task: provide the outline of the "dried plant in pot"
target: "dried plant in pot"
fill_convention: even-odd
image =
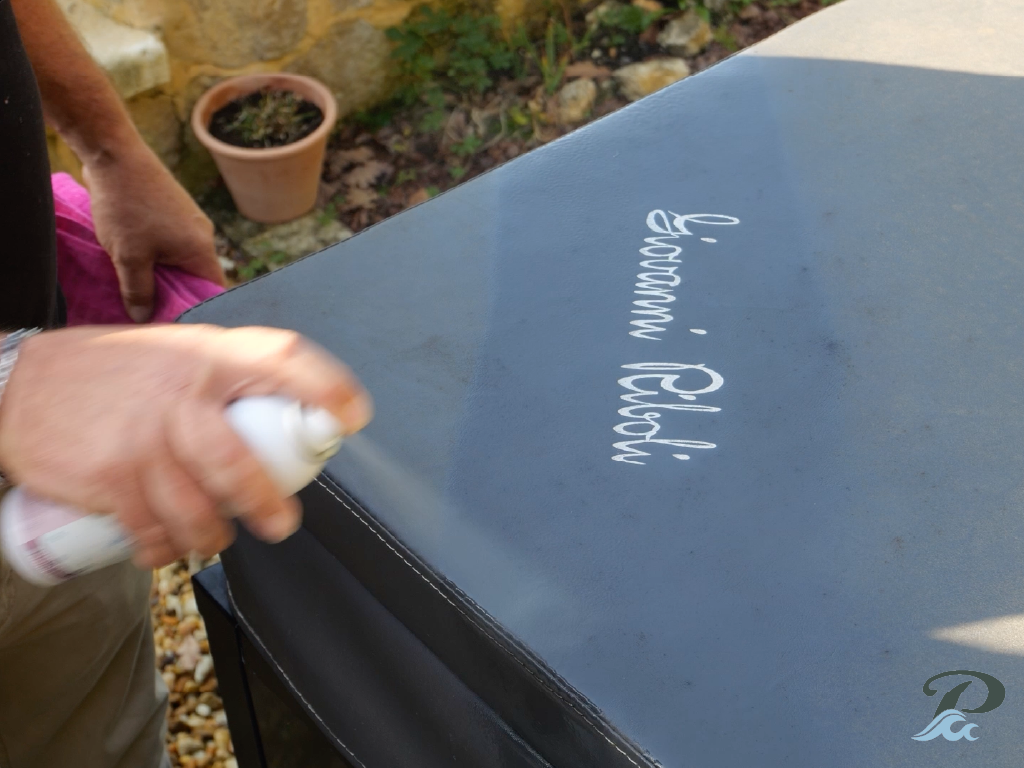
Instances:
[[[239,211],[252,220],[267,223],[285,222],[306,214],[314,207],[327,139],[337,119],[337,105],[329,89],[317,80],[293,74],[275,73],[238,76],[222,81],[206,92],[194,106],[191,123],[196,136],[212,155]]]

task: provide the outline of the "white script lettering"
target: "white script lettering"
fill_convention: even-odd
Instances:
[[[695,234],[688,229],[687,224],[722,225],[733,225],[741,223],[737,218],[719,214],[692,214],[682,215],[658,209],[650,212],[646,220],[647,227],[658,236],[644,238],[647,245],[639,250],[645,259],[639,263],[642,271],[638,274],[634,293],[642,298],[634,300],[631,314],[640,315],[645,319],[630,320],[630,325],[637,327],[628,334],[641,339],[658,341],[674,317],[669,310],[669,305],[676,301],[674,290],[681,282],[681,278],[677,273],[681,260],[682,248],[670,241]],[[716,242],[711,238],[700,238],[707,242]]]
[[[614,426],[615,433],[635,439],[614,443],[612,447],[621,452],[611,458],[615,461],[644,465],[640,459],[652,454],[637,447],[659,444],[685,449],[708,449],[716,447],[713,443],[702,441],[664,439],[655,437],[661,429],[659,408],[666,411],[720,412],[721,408],[693,403],[697,396],[717,391],[724,383],[724,377],[702,364],[660,363],[637,363],[621,366],[629,370],[639,370],[645,372],[620,378],[617,382],[628,391],[619,398],[631,404],[618,410],[618,414],[630,420]],[[676,385],[681,376],[680,371],[696,371],[709,377],[707,385],[698,389],[681,389]],[[651,402],[663,393],[668,393],[688,402]],[[673,457],[682,460],[688,460],[690,455],[674,452]],[[656,380],[656,388],[648,389],[652,384],[638,384],[649,379]]]
[[[629,439],[614,442],[613,446],[618,452],[611,459],[624,463],[646,465],[644,458],[651,456],[650,447],[658,444],[685,450],[713,449],[717,445],[705,441],[658,438],[663,425],[662,418],[672,412],[716,413],[722,411],[719,407],[695,403],[698,397],[715,392],[724,385],[723,376],[701,364],[663,363],[636,363],[621,366],[625,369],[642,372],[620,378],[618,384],[628,391],[619,398],[629,403],[616,412],[625,420],[614,426],[614,432]],[[675,289],[683,282],[679,270],[682,263],[683,248],[678,244],[681,238],[695,235],[690,227],[697,225],[730,226],[740,224],[739,218],[725,215],[701,213],[684,215],[658,209],[648,212],[646,223],[650,233],[639,252],[642,257],[635,287],[632,314],[642,316],[630,321],[629,336],[648,341],[661,341],[674,317],[670,309],[676,300]],[[709,378],[706,385],[698,389],[683,389],[676,385],[686,371],[696,372]],[[689,328],[690,333],[703,338],[709,333],[703,328]],[[671,454],[676,459],[689,460],[689,453],[680,452]],[[699,237],[700,241],[711,244],[718,242],[714,237]],[[658,397],[668,395],[669,402],[657,402]]]

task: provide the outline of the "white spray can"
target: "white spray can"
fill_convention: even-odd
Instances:
[[[0,546],[8,563],[26,580],[42,586],[51,586],[131,557],[133,541],[112,515],[91,514],[41,498],[21,488],[13,488],[0,500]],[[229,405],[225,413],[228,422],[261,462],[283,495],[290,496],[313,480],[341,444],[341,427],[335,418],[323,410],[302,407],[299,403],[282,397],[267,396],[243,398]]]

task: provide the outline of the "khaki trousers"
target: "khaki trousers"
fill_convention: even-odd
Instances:
[[[156,768],[169,765],[164,749],[167,690],[156,672],[149,606],[152,573],[139,571],[129,563],[118,564],[52,588],[39,588],[23,580],[0,559],[0,768]]]

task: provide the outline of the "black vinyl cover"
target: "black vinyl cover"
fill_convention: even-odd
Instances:
[[[759,46],[301,262],[241,287],[187,314],[187,321],[283,326],[303,332],[348,362],[374,394],[379,415],[304,493],[306,528],[283,546],[267,547],[245,537],[223,557],[240,622],[326,731],[356,762],[371,768],[448,765],[857,767],[872,766],[1017,766],[1024,743],[1024,386],[1024,57],[1019,40],[1024,11],[1014,0],[845,0]]]

